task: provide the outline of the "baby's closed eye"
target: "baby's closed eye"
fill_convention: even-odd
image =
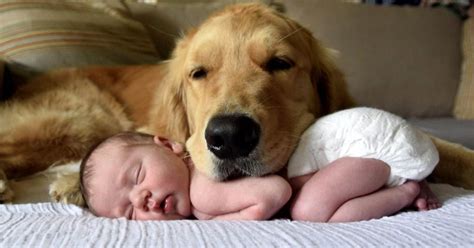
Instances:
[[[144,175],[142,163],[140,163],[137,167],[136,171],[135,180],[135,185],[138,185],[142,180],[143,182],[143,175]]]
[[[125,217],[129,220],[133,220],[134,218],[134,209],[132,204],[130,204],[129,208],[125,215]]]

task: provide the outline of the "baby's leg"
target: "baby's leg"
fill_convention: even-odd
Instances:
[[[345,203],[340,207],[337,210],[329,220],[329,222],[344,222],[366,220],[377,218],[379,218],[393,214],[412,203],[420,191],[420,187],[418,183],[413,181],[408,182],[399,186],[391,188],[382,189],[376,192],[350,200]]]
[[[303,220],[321,222],[327,222],[333,215],[337,211],[339,207],[349,200],[365,195],[369,194],[381,188],[387,182],[390,172],[390,167],[382,161],[374,159],[356,158],[349,157],[339,159],[333,162],[313,175],[301,188],[297,193],[290,208],[291,213],[293,220]]]

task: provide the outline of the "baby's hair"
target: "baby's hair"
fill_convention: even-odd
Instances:
[[[94,154],[107,146],[107,145],[115,143],[121,143],[126,146],[133,145],[148,144],[153,142],[153,135],[148,134],[139,132],[134,132],[129,131],[125,132],[122,132],[109,137],[102,140],[91,147],[83,158],[80,165],[80,190],[86,205],[94,215],[95,213],[94,209],[90,205],[89,201],[91,194],[89,187],[89,180],[94,172],[94,164],[91,158]]]

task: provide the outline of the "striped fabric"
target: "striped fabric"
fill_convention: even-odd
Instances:
[[[125,64],[148,63],[156,62],[158,58],[156,51],[145,30],[140,23],[126,17],[121,11],[102,1],[44,0],[0,0],[0,55],[9,62],[15,62],[38,71],[42,71],[58,67],[94,64]]]
[[[463,29],[463,40],[462,44],[463,48],[463,61],[461,77],[461,81],[459,86],[454,109],[454,116],[459,119],[470,119],[474,120],[474,19],[471,18],[465,21]]]
[[[3,97],[3,89],[4,79],[3,81],[4,75],[4,68],[5,64],[4,61],[0,60],[0,101]]]

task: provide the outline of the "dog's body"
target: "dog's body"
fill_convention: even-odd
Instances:
[[[284,167],[302,132],[320,116],[352,106],[353,102],[347,92],[342,74],[331,61],[327,53],[307,30],[296,23],[266,7],[254,4],[232,6],[211,17],[196,30],[192,31],[178,43],[171,60],[158,65],[122,67],[95,67],[79,69],[68,69],[50,73],[35,79],[19,88],[12,99],[0,105],[0,168],[8,178],[23,176],[42,170],[55,163],[80,159],[91,145],[117,132],[144,127],[147,131],[185,142],[195,164],[200,171],[218,180],[242,176],[258,176],[279,171]],[[437,139],[442,160],[452,163],[441,166],[441,171],[453,180],[457,180],[456,175],[449,172],[450,168],[473,167],[474,152]],[[52,191],[55,198],[66,202],[81,203],[77,182],[77,174],[56,183]],[[0,201],[11,196],[7,188],[0,187]]]

